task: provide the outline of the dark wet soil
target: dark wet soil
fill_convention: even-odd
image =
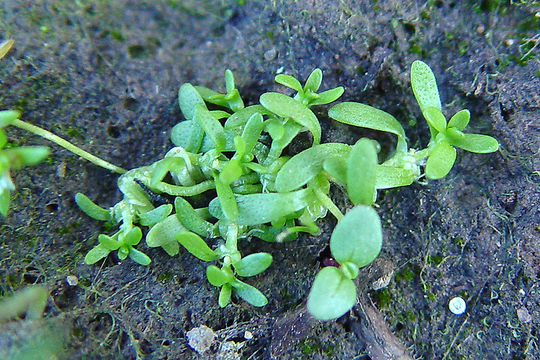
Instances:
[[[243,98],[252,104],[263,91],[284,91],[272,81],[278,69],[303,79],[317,66],[324,71],[323,87],[345,86],[343,99],[367,103],[393,114],[404,124],[411,144],[418,148],[426,145],[428,134],[409,86],[409,65],[418,58],[429,64],[435,72],[447,116],[467,107],[472,113],[471,130],[496,137],[502,146],[498,153],[482,155],[459,152],[457,164],[445,179],[382,193],[378,201],[385,239],[381,258],[391,264],[395,274],[387,287],[368,293],[390,328],[416,359],[539,359],[540,154],[540,90],[539,53],[540,14],[536,1],[351,1],[258,1],[127,1],[33,1],[7,0],[0,4],[0,38],[14,38],[16,46],[0,64],[0,109],[21,109],[24,119],[53,131],[89,151],[123,167],[132,168],[156,161],[170,148],[169,129],[182,119],[175,94],[184,81],[221,89],[224,69],[233,70]],[[80,213],[73,200],[74,193],[83,192],[105,207],[121,199],[115,183],[117,176],[86,162],[55,146],[50,161],[14,173],[17,189],[8,218],[0,220],[0,297],[32,284],[46,284],[50,295],[43,320],[21,320],[0,324],[0,358],[20,359],[19,350],[42,346],[39,358],[48,351],[60,359],[189,359],[198,357],[224,359],[266,359],[279,343],[279,359],[368,359],[365,341],[352,330],[353,315],[328,323],[297,322],[302,329],[291,341],[278,340],[275,326],[302,307],[317,269],[317,258],[326,246],[334,221],[329,217],[321,222],[322,235],[284,244],[249,243],[244,246],[273,254],[274,265],[252,282],[270,298],[268,306],[258,309],[241,302],[219,309],[216,290],[206,281],[203,264],[186,253],[173,258],[158,249],[143,248],[153,261],[147,268],[111,257],[101,266],[86,266],[81,259],[95,244],[101,225]],[[327,106],[315,109],[323,124],[324,141],[353,142],[365,133],[342,126],[326,118]],[[186,332],[205,324],[217,334],[217,342],[201,357],[187,345]],[[9,140],[18,144],[47,144],[43,139],[9,128]],[[466,314],[457,317],[448,310],[448,300],[460,295],[469,305]],[[77,286],[69,286],[64,279],[70,274],[79,278]],[[336,191],[336,204],[347,206]]]

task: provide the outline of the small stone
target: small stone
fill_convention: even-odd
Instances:
[[[520,322],[523,323],[529,323],[532,319],[532,317],[527,309],[528,308],[523,307],[516,310],[517,316]]]
[[[254,337],[252,332],[246,330],[244,334],[244,338],[247,340],[250,340],[254,338],[252,337]]]
[[[270,61],[275,59],[277,55],[277,50],[275,48],[271,48],[271,49],[265,52],[264,55],[265,60]]]
[[[66,280],[66,283],[70,286],[74,286],[78,285],[78,280],[77,276],[73,275],[68,275],[65,280]]]
[[[197,353],[202,354],[206,352],[212,345],[215,341],[216,335],[212,329],[204,325],[197,327],[192,329],[186,333],[186,338],[187,336],[189,346],[194,349]]]
[[[460,315],[466,312],[466,304],[464,300],[460,297],[455,297],[450,300],[449,305],[448,305],[450,310],[453,314]]]
[[[476,32],[480,35],[483,34],[485,30],[485,26],[482,24],[481,24],[476,28]]]

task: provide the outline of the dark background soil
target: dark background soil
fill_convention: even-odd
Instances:
[[[388,287],[369,293],[391,329],[418,359],[539,359],[539,326],[540,150],[539,6],[537,1],[351,1],[261,1],[149,1],[55,1],[7,0],[0,4],[0,38],[14,38],[16,47],[0,63],[0,109],[21,109],[25,121],[35,123],[122,167],[131,168],[157,161],[171,146],[168,136],[171,127],[182,119],[175,95],[181,83],[189,82],[223,90],[223,70],[232,69],[243,98],[253,104],[262,91],[285,91],[272,81],[278,68],[303,80],[316,66],[324,71],[323,89],[342,85],[347,89],[342,99],[367,103],[395,115],[404,125],[413,147],[426,146],[428,132],[409,87],[409,67],[416,58],[428,62],[436,75],[447,117],[465,107],[473,114],[469,130],[497,137],[502,147],[498,153],[483,155],[459,152],[457,164],[445,179],[382,193],[378,201],[385,239],[381,258],[393,263],[395,273]],[[43,321],[15,321],[0,325],[0,358],[18,358],[15,351],[44,341],[60,359],[186,359],[198,357],[187,345],[185,332],[203,324],[216,331],[219,341],[204,358],[261,359],[268,357],[274,321],[299,306],[306,297],[317,268],[317,257],[326,245],[334,221],[329,217],[320,224],[325,232],[319,237],[302,236],[297,242],[282,244],[250,243],[245,248],[271,252],[275,261],[269,270],[251,281],[269,297],[269,305],[258,310],[240,301],[221,310],[217,304],[217,291],[204,278],[205,265],[186,253],[171,259],[163,251],[141,247],[154,260],[148,268],[110,258],[101,266],[86,266],[81,259],[96,243],[101,224],[81,214],[72,196],[81,191],[105,207],[121,199],[115,183],[117,177],[53,145],[51,161],[14,173],[17,189],[8,218],[0,220],[0,297],[32,284],[46,284],[50,294]],[[283,350],[282,359],[368,359],[364,344],[343,320],[317,324]],[[324,141],[354,142],[365,133],[335,123],[326,117],[327,106],[315,109],[323,122]],[[46,144],[46,140],[9,128],[9,141],[23,145]],[[453,296],[462,296],[469,306],[466,314],[458,317],[449,312],[447,304]],[[77,276],[80,284],[70,288],[64,279],[69,275]],[[48,335],[62,344],[59,351],[48,339]],[[253,333],[253,339],[244,339],[245,330]],[[345,205],[336,191],[336,203]]]

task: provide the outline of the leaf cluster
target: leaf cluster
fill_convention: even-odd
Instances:
[[[330,212],[339,220],[330,238],[330,251],[337,265],[323,268],[316,277],[308,299],[308,308],[313,316],[322,320],[334,319],[346,313],[356,302],[356,288],[353,280],[358,276],[360,268],[369,264],[380,252],[382,244],[381,222],[373,206],[378,190],[408,185],[423,176],[433,179],[443,177],[453,165],[456,147],[475,152],[492,152],[498,148],[496,140],[484,135],[462,133],[469,120],[469,111],[460,111],[447,123],[443,116],[434,75],[426,64],[415,61],[410,72],[413,91],[430,128],[431,138],[426,150],[409,149],[403,128],[392,115],[368,105],[351,102],[340,103],[330,108],[328,116],[342,123],[391,133],[397,137],[396,147],[390,158],[379,161],[379,144],[364,137],[351,146],[339,143],[321,143],[321,125],[310,107],[334,102],[344,92],[341,87],[317,93],[322,81],[322,72],[315,68],[303,86],[293,76],[277,74],[275,81],[296,91],[293,96],[272,92],[261,94],[258,104],[246,106],[239,93],[230,70],[225,71],[225,94],[187,83],[179,88],[178,101],[185,120],[172,127],[171,140],[174,146],[163,158],[149,165],[130,170],[117,181],[124,198],[109,209],[101,208],[81,193],[76,195],[76,202],[85,213],[94,218],[118,226],[112,235],[100,235],[96,246],[84,257],[87,264],[94,263],[116,251],[120,260],[128,257],[142,265],[149,265],[150,258],[134,247],[144,238],[147,247],[160,247],[170,256],[178,255],[181,247],[208,264],[206,274],[209,282],[220,289],[218,304],[223,307],[230,303],[232,293],[255,306],[264,306],[268,300],[259,290],[238,279],[260,274],[270,266],[273,257],[266,252],[243,255],[240,240],[256,238],[271,242],[292,241],[302,232],[314,235],[319,232],[316,221]],[[344,214],[332,201],[329,194],[332,182],[342,189],[354,207]],[[288,156],[286,149],[300,132],[308,132],[312,138],[312,146],[293,156]]]

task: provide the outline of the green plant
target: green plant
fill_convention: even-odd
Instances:
[[[373,206],[378,190],[408,185],[424,176],[430,179],[439,179],[449,172],[455,160],[455,146],[474,152],[492,152],[498,149],[497,141],[489,136],[462,133],[469,120],[468,110],[459,111],[447,124],[443,114],[434,75],[426,64],[418,61],[412,65],[411,81],[414,94],[428,123],[431,137],[428,147],[419,151],[409,149],[403,128],[393,116],[367,105],[351,102],[340,103],[329,109],[329,116],[342,123],[388,132],[397,136],[395,152],[379,164],[378,143],[365,137],[352,146],[339,143],[321,143],[321,125],[310,107],[334,102],[344,92],[341,87],[317,93],[322,81],[322,72],[315,68],[303,86],[293,76],[277,75],[275,81],[296,91],[293,97],[274,92],[261,94],[258,104],[245,107],[230,70],[225,71],[225,94],[186,83],[180,87],[178,95],[180,110],[186,119],[172,128],[171,141],[175,146],[163,158],[149,165],[126,171],[84,152],[54,135],[19,120],[10,123],[47,138],[99,165],[119,173],[118,186],[123,195],[123,199],[109,209],[102,208],[80,193],[74,198],[81,210],[94,219],[107,222],[116,228],[112,235],[100,234],[97,245],[85,256],[85,263],[92,264],[117,251],[119,261],[128,257],[142,265],[150,264],[150,258],[135,248],[144,237],[147,247],[160,247],[170,256],[176,256],[182,247],[200,260],[210,263],[206,271],[207,281],[220,289],[218,304],[223,307],[229,303],[233,293],[254,306],[264,306],[268,300],[259,290],[238,279],[258,275],[270,266],[273,257],[267,253],[243,254],[241,240],[255,237],[270,242],[293,241],[301,231],[314,235],[320,232],[315,222],[330,212],[338,221],[330,240],[330,250],[337,266],[323,267],[316,277],[308,299],[308,308],[313,316],[321,320],[335,319],[348,311],[356,303],[356,288],[353,280],[358,276],[360,268],[371,263],[382,249],[381,221]],[[330,183],[337,183],[354,207],[344,214],[330,199]],[[285,150],[300,132],[308,132],[313,140],[311,146],[290,158]]]

